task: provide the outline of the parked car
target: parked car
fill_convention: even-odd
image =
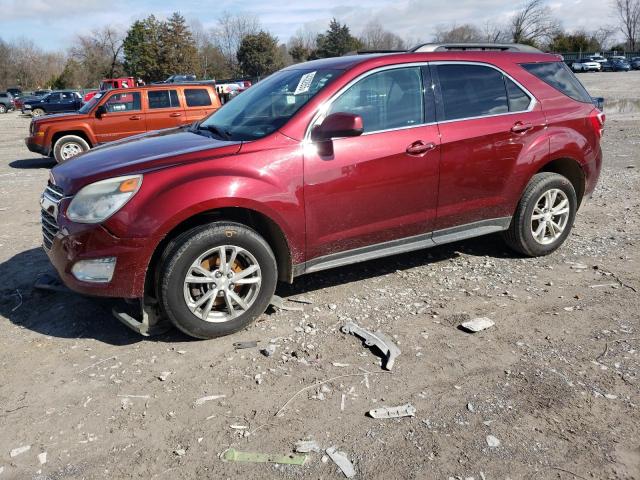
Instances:
[[[60,163],[101,144],[150,131],[188,125],[205,117],[219,108],[220,103],[212,85],[190,85],[154,86],[112,90],[98,93],[75,114],[33,119],[30,128],[30,136],[25,140],[29,150],[48,156],[52,156]]]
[[[594,61],[600,63],[602,63],[606,62],[606,58],[600,55],[592,55],[594,56],[590,56],[587,58],[591,61]]]
[[[51,90],[37,90],[31,93],[24,93],[19,97],[15,98],[15,105],[16,109],[23,110],[24,104],[29,103],[35,102],[39,100],[49,93],[51,93]]]
[[[141,83],[136,81],[134,77],[121,77],[117,78],[113,78],[103,79],[100,83],[98,90],[91,90],[83,95],[83,100],[86,104],[95,95],[99,92],[113,89],[128,88],[134,87],[139,85]]]
[[[571,67],[574,72],[590,72],[588,71],[596,72],[600,71],[602,67],[600,62],[595,61],[587,58],[583,58],[575,61],[572,63]]]
[[[622,71],[626,72],[631,70],[631,66],[626,60],[611,58],[606,62],[602,64],[602,71],[611,71],[615,72],[618,71]]]
[[[192,337],[209,338],[243,329],[269,306],[278,280],[289,282],[300,275],[399,253],[413,251],[494,232],[503,232],[508,245],[524,256],[548,255],[561,246],[571,231],[579,204],[594,190],[602,164],[601,138],[605,118],[574,74],[557,56],[533,52],[530,47],[505,46],[512,51],[459,51],[460,45],[421,45],[409,53],[353,55],[296,64],[272,74],[194,126],[140,135],[98,148],[53,168],[42,198],[43,245],[51,261],[68,287],[90,295],[140,299],[146,313],[142,323],[128,317],[127,324],[145,333],[157,327],[162,316]]]
[[[177,83],[192,82],[196,81],[197,79],[196,75],[191,74],[187,75],[183,74],[175,74],[177,75],[172,75],[163,81],[154,82],[154,84]]]
[[[34,117],[39,117],[47,114],[73,112],[77,111],[82,105],[82,99],[77,91],[54,91],[37,100],[32,102],[24,102],[22,113],[29,113]]]
[[[15,109],[15,103],[12,94],[8,92],[0,92],[0,114],[6,113]]]
[[[12,88],[7,88],[7,92],[11,94],[14,97],[21,95],[22,91],[20,88],[14,87]]]
[[[634,70],[640,70],[640,57],[635,57],[631,59],[630,64],[631,68]]]

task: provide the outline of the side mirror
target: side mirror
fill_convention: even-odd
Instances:
[[[107,113],[106,107],[104,105],[100,105],[96,108],[95,112],[95,116],[98,118],[102,118],[103,115]]]
[[[361,135],[364,131],[362,118],[358,115],[348,113],[338,112],[328,116],[319,124],[312,128],[311,139],[315,142],[319,142],[328,141],[334,138],[347,137],[353,137]]]
[[[604,111],[604,97],[592,97],[592,101],[595,106],[601,111]]]

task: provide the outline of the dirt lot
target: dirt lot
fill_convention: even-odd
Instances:
[[[563,249],[544,259],[523,259],[510,254],[497,235],[304,277],[278,291],[283,297],[308,299],[303,312],[281,311],[263,315],[253,327],[233,336],[210,341],[192,341],[175,331],[148,340],[130,331],[111,316],[109,302],[67,293],[45,293],[32,289],[37,275],[52,271],[40,246],[39,198],[52,164],[28,152],[22,143],[30,120],[15,113],[0,116],[0,479],[191,478],[344,478],[333,462],[312,452],[304,466],[223,462],[218,456],[230,446],[243,451],[290,454],[297,440],[314,438],[323,449],[335,445],[354,462],[358,478],[617,479],[640,478],[640,196],[640,111],[640,72],[581,75],[592,94],[612,98],[604,142],[605,168],[597,190],[579,212],[574,232]],[[338,331],[347,319],[392,334],[403,351],[390,375],[380,368],[378,358],[353,337]],[[364,416],[373,407],[410,404],[417,408],[415,417],[385,420]],[[473,336],[456,328],[465,318],[489,316],[497,325]],[[275,355],[267,358],[257,348],[234,351],[233,342],[252,340],[278,345]],[[273,415],[300,390],[339,375],[343,377],[307,389],[292,399],[279,417]],[[218,395],[225,396],[197,405],[197,398]],[[488,446],[488,435],[500,440],[497,447]],[[24,452],[11,457],[11,450],[22,447]]]

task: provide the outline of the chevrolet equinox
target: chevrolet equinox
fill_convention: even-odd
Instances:
[[[205,339],[228,334],[246,327],[269,306],[278,281],[292,282],[298,275],[501,231],[509,247],[525,256],[549,255],[566,241],[583,198],[594,190],[601,169],[602,155],[600,143],[605,117],[568,67],[558,57],[515,45],[488,50],[426,44],[408,52],[352,55],[293,65],[269,76],[212,114],[192,125],[143,134],[93,149],[53,168],[41,201],[44,250],[67,286],[84,294],[141,300],[143,320],[152,312],[146,331],[165,318],[188,335]]]

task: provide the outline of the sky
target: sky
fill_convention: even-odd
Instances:
[[[351,28],[353,34],[358,35],[369,20],[377,20],[387,29],[410,41],[430,41],[437,26],[470,23],[481,25],[488,21],[504,24],[521,3],[517,1],[501,0],[457,0],[448,2],[432,0],[360,0],[356,3],[345,0],[172,0],[0,0],[0,38],[11,41],[25,36],[46,50],[65,49],[72,44],[74,37],[105,25],[110,25],[125,30],[134,21],[153,14],[163,19],[178,10],[189,21],[198,21],[206,28],[215,27],[217,18],[224,12],[255,15],[264,27],[285,43],[301,26],[316,31],[325,31],[329,21],[333,16]],[[571,0],[559,1],[549,0],[548,5],[567,30],[583,28],[588,30],[616,23],[609,0]]]

